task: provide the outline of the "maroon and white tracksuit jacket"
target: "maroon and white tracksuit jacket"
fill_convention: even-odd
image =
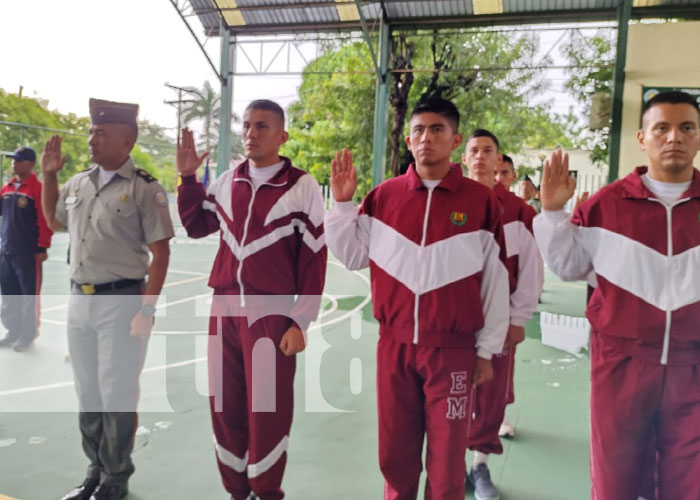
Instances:
[[[294,322],[303,330],[317,317],[325,278],[327,252],[323,232],[324,209],[319,186],[310,174],[292,166],[288,158],[282,158],[285,164],[275,176],[255,188],[248,172],[250,167],[247,161],[221,175],[211,186],[208,193],[195,176],[183,177],[178,198],[180,216],[189,236],[197,238],[220,231],[220,245],[208,283],[215,290],[210,324],[209,367],[212,416],[218,462],[224,485],[236,500],[247,498],[251,490],[262,500],[277,500],[284,497],[281,486],[292,419],[295,357],[283,355],[278,347],[283,335]]]
[[[464,494],[464,456],[468,423],[467,412],[475,355],[488,359],[502,350],[509,319],[509,290],[500,206],[492,190],[463,177],[460,165],[453,164],[449,173],[434,190],[425,188],[412,165],[404,175],[384,182],[369,193],[358,210],[351,202],[337,204],[325,217],[329,248],[351,270],[370,266],[374,316],[379,322],[377,382],[379,421],[379,460],[385,483],[384,498],[388,500],[416,499],[423,437],[427,433],[428,441],[426,498],[463,500]]]
[[[520,198],[497,183],[493,188],[502,208],[507,257],[506,265],[512,279],[510,301],[510,324],[523,327],[532,317],[537,309],[543,281],[543,264],[532,231],[532,221],[537,214],[534,209]],[[515,349],[504,347],[503,351],[492,358],[494,376],[493,380],[478,387],[472,402],[472,410],[470,414],[474,420],[471,424],[468,440],[469,448],[484,453],[502,453],[502,448],[498,432],[504,417],[506,405],[514,402],[513,383],[515,359]]]
[[[646,446],[656,437],[659,498],[700,499],[700,367],[700,209],[700,173],[694,169],[691,187],[671,206],[658,199],[644,185],[641,178],[647,167],[639,167],[633,173],[601,190],[579,207],[571,220],[562,212],[545,212],[534,220],[535,236],[548,266],[564,280],[582,280],[594,270],[598,284],[587,307],[587,316],[593,328],[591,352],[591,429],[593,497],[598,500],[636,500],[642,475],[646,470]]]

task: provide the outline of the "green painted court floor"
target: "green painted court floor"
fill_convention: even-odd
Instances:
[[[383,486],[377,463],[376,408],[374,385],[377,326],[371,317],[367,272],[348,272],[334,261],[329,263],[323,315],[310,330],[307,351],[298,357],[295,416],[290,441],[289,459],[283,486],[290,500],[348,500],[381,499]],[[139,425],[133,457],[137,470],[130,482],[129,500],[197,499],[202,500],[228,499],[219,478],[214,455],[206,389],[205,340],[208,289],[205,284],[216,249],[217,240],[191,241],[179,233],[172,246],[171,264],[166,286],[164,315],[157,318],[143,375]],[[86,463],[80,447],[74,391],[65,335],[66,297],[68,289],[65,236],[57,236],[44,270],[41,335],[32,351],[22,354],[0,350],[0,499],[55,500],[83,479]],[[491,459],[490,466],[502,500],[583,500],[589,498],[588,455],[589,361],[541,345],[537,317],[528,325],[526,341],[518,348],[516,371],[516,403],[507,410],[516,427],[516,439],[504,441],[504,454]],[[541,310],[581,317],[585,299],[585,284],[561,283],[548,274]]]

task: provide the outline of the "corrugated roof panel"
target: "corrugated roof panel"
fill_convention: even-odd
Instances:
[[[218,30],[220,17],[219,14],[211,0],[190,0],[192,6],[204,28],[205,32],[209,32]]]
[[[380,4],[377,2],[365,5],[363,3],[361,10],[366,19],[374,20],[378,19],[381,12]]]
[[[504,11],[503,0],[472,0],[473,8],[475,15],[483,15],[502,14]]]
[[[334,0],[237,0],[238,5],[242,7],[272,6],[283,6],[304,4],[309,3],[318,4],[323,3],[327,3],[330,5],[334,5]]]
[[[578,20],[588,19],[586,13],[590,11],[590,19],[600,19],[600,12],[606,12],[605,17],[614,20],[616,8],[620,0],[398,0],[361,0],[361,9],[366,18],[373,21],[380,17],[382,4],[390,21],[405,27],[427,25],[432,25],[437,21],[448,26],[451,22],[457,26],[463,26],[474,13],[474,4],[477,3],[490,22],[498,23],[500,18],[505,23],[519,22],[521,15],[529,14],[528,19],[538,20],[538,13],[546,14],[542,19],[554,20],[560,13],[565,18],[567,12],[576,11]],[[258,33],[266,33],[278,26],[280,31],[294,31],[297,26],[304,30],[324,29],[343,28],[349,25],[357,30],[358,26],[354,1],[348,0],[216,0],[234,3],[241,10],[227,11],[227,17],[242,16],[246,24],[236,31],[256,35],[255,26],[264,26]],[[635,11],[642,15],[654,15],[658,7],[664,7],[663,12],[670,16],[676,6],[680,15],[689,12],[695,12],[691,7],[696,7],[700,14],[700,2],[696,0],[635,0]],[[214,0],[189,0],[207,32],[215,34],[218,30],[220,12],[214,7]],[[499,15],[502,6],[503,15]]]
[[[389,2],[385,4],[385,8],[390,19],[405,19],[427,17],[433,18],[438,17],[445,17],[469,15],[472,13],[471,0],[433,0],[431,1]]]
[[[327,7],[289,8],[254,10],[247,10],[243,11],[245,19],[248,25],[279,25],[316,24],[325,24],[335,22],[340,22],[337,9],[332,3]]]

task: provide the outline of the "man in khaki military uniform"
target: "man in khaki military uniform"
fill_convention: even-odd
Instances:
[[[61,138],[55,134],[47,143],[40,163],[44,175],[43,206],[47,221],[54,230],[67,226],[70,236],[70,260],[71,294],[68,312],[68,341],[80,406],[79,423],[84,451],[90,461],[85,481],[63,497],[63,500],[118,500],[127,494],[127,480],[135,470],[130,458],[137,421],[138,383],[153,322],[156,301],[165,279],[169,258],[169,240],[174,234],[165,191],[154,178],[134,166],[130,153],[136,141],[138,130],[136,119],[139,106],[90,99],[91,124],[88,141],[92,167],[72,177],[59,194],[57,176],[66,159],[61,155]]]

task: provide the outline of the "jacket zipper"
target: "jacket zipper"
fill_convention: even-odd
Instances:
[[[427,229],[432,196],[434,189],[428,189],[428,195],[425,214],[423,224],[423,229],[420,247],[421,250],[420,255],[422,260],[423,255],[422,255],[427,235]],[[417,290],[415,294],[414,303],[414,334],[413,343],[417,345],[419,337],[419,302],[420,294]]]
[[[664,285],[666,293],[663,295],[670,297],[669,293],[674,287],[672,270],[673,254],[672,220],[672,211],[674,207],[689,200],[689,198],[682,199],[677,201],[670,206],[658,199],[650,198],[651,201],[657,202],[663,205],[666,211],[667,225],[667,249],[666,264],[665,281]],[[668,360],[668,355],[670,343],[670,336],[672,321],[672,312],[670,300],[666,305],[666,316],[663,345],[660,363],[667,366]]]
[[[252,194],[249,203],[246,218],[244,224],[244,228],[242,238],[240,244],[241,258],[239,259],[237,273],[237,278],[240,294],[240,306],[245,308],[245,294],[242,279],[242,274],[243,262],[245,259],[245,253],[244,253],[248,231],[252,214],[253,205],[257,191],[262,186],[267,185],[275,187],[279,187],[284,185],[287,183],[279,184],[272,184],[267,182],[260,184],[256,187],[252,182],[247,179],[242,178],[234,180],[239,182],[243,181],[249,184],[252,190]]]

